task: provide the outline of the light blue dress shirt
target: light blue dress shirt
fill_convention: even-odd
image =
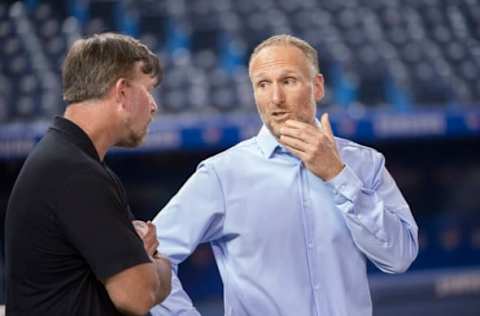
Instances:
[[[305,168],[304,164],[280,145],[265,126],[258,135],[202,162],[196,171],[154,220],[160,242],[159,251],[170,258],[175,266],[187,258],[201,242],[210,242],[224,285],[225,316],[259,315],[264,316],[370,316],[372,309],[366,270],[367,258],[381,270],[390,273],[406,271],[418,253],[417,226],[408,205],[384,165],[384,157],[377,151],[344,139],[336,138],[337,147],[345,165],[343,171],[330,181],[325,182]],[[152,310],[153,315],[198,315],[174,273],[171,295]]]

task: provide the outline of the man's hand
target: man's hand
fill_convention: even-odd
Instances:
[[[145,250],[146,250],[147,254],[153,257],[156,253],[159,244],[156,233],[156,228],[150,221],[146,222],[135,220],[131,222],[135,228],[137,233],[143,241]]]
[[[279,141],[284,146],[301,160],[310,171],[326,181],[330,180],[340,173],[343,169],[344,165],[337,150],[333,132],[328,118],[328,114],[324,113],[321,118],[321,122],[322,128],[298,121],[290,120],[286,121],[284,126],[280,130],[281,135]]]

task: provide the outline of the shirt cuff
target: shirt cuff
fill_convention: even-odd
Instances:
[[[326,183],[331,189],[334,195],[334,202],[337,204],[342,204],[348,201],[352,203],[355,201],[363,185],[362,181],[358,177],[351,168],[346,164],[342,171],[336,176],[332,179],[326,182]]]

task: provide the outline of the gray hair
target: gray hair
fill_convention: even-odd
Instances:
[[[254,57],[263,49],[267,47],[274,46],[293,46],[299,48],[305,55],[312,66],[315,75],[319,72],[318,54],[315,48],[314,48],[306,41],[291,35],[284,34],[280,34],[271,37],[263,41],[258,45],[256,46],[251,55],[249,61],[249,70]]]

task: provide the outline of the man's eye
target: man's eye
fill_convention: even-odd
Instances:
[[[260,82],[256,85],[261,88],[265,88],[267,86],[267,82],[263,81]]]

